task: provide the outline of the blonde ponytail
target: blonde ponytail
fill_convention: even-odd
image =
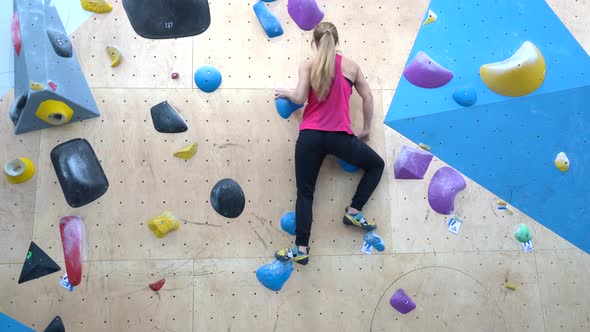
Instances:
[[[321,101],[325,100],[330,90],[335,73],[335,67],[336,45],[338,42],[338,35],[335,27],[332,23],[324,22],[318,25],[314,31],[314,39],[318,50],[316,58],[312,66],[311,73],[311,86],[319,100]]]

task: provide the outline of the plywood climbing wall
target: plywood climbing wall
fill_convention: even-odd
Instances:
[[[101,118],[15,137],[7,117],[0,117],[1,162],[25,155],[34,161],[38,170],[34,180],[15,187],[0,179],[0,310],[37,330],[43,330],[55,315],[61,315],[68,331],[434,331],[588,331],[590,257],[517,210],[514,215],[498,213],[493,195],[468,178],[467,188],[457,196],[457,213],[465,221],[458,236],[446,230],[447,217],[432,211],[427,200],[428,183],[435,171],[446,163],[435,157],[423,181],[394,180],[393,163],[402,146],[411,142],[382,124],[429,1],[390,0],[343,2],[318,1],[328,20],[339,27],[342,53],[360,64],[370,83],[375,99],[375,114],[370,145],[387,161],[383,180],[364,210],[367,216],[377,222],[387,250],[367,256],[361,252],[363,232],[342,226],[342,213],[352,197],[361,174],[344,173],[332,157],[325,160],[317,185],[310,265],[298,266],[280,293],[267,290],[255,278],[255,269],[271,261],[274,250],[291,245],[294,239],[279,228],[280,215],[295,208],[294,150],[300,113],[285,121],[274,111],[273,87],[295,85],[298,63],[311,55],[309,33],[301,31],[288,16],[285,0],[267,3],[283,25],[285,35],[268,40],[252,11],[253,2],[220,0],[211,3],[212,26],[197,37],[166,40],[146,40],[134,33],[118,0],[110,14],[93,15],[70,38],[102,114]],[[79,136],[90,141],[111,183],[108,192],[95,202],[76,210],[67,206],[48,156],[55,145]],[[64,266],[58,226],[59,218],[73,213],[84,218],[86,233],[82,283],[71,292],[58,285]],[[238,219],[224,219],[211,208],[209,194],[215,182],[230,177],[240,182],[246,197],[246,209]],[[61,272],[17,286],[20,269],[31,239],[63,267]],[[173,135],[160,134],[153,129],[149,108],[167,99],[187,121],[189,131]],[[589,43],[581,18],[590,14],[590,3],[554,1],[550,4],[585,47]],[[192,72],[205,63],[218,67],[223,75],[222,88],[210,95],[197,90],[192,81]],[[160,240],[147,229],[146,220],[168,208],[183,220],[179,230]],[[400,287],[417,302],[417,309],[404,316],[389,306],[389,298]],[[532,229],[535,251],[526,254],[512,235],[517,224],[525,223]],[[172,157],[173,152],[193,141],[199,144],[197,155],[189,162]],[[111,68],[104,47],[116,44],[125,56],[120,67]],[[352,99],[353,130],[362,126],[361,99],[355,94]],[[152,292],[147,284],[164,277],[168,281],[159,293]],[[11,92],[0,100],[0,109],[5,112],[14,98]],[[506,278],[517,286],[516,292],[501,286]],[[181,73],[178,81],[169,78],[172,71]]]

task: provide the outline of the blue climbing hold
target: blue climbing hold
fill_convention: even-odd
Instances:
[[[273,2],[277,0],[275,0],[261,0],[264,2]]]
[[[452,96],[456,103],[460,104],[459,105],[467,107],[475,104],[477,100],[477,94],[475,89],[465,87],[467,88],[460,88],[456,90],[455,91]]]
[[[291,101],[290,99],[286,98],[277,98],[275,101],[275,105],[278,113],[282,118],[287,119],[291,116],[292,113],[304,106],[303,104],[297,104]]]
[[[199,87],[202,91],[210,93],[216,90],[220,86],[222,81],[222,77],[220,72],[217,68],[210,66],[202,66],[195,72],[194,77],[195,84]]]
[[[276,260],[271,263],[263,266],[259,268],[256,272],[256,277],[264,286],[273,291],[280,291],[284,284],[289,278],[293,270],[293,265],[292,261],[283,262]]]
[[[258,1],[254,6],[254,11],[259,21],[266,33],[269,38],[273,38],[279,36],[283,34],[283,30],[279,21],[276,17],[262,1]]]
[[[296,216],[295,212],[286,212],[281,218],[280,223],[281,227],[283,230],[291,235],[295,235],[296,229]]]
[[[385,245],[383,240],[378,234],[373,231],[370,231],[366,233],[364,237],[364,241],[368,243],[376,249],[381,252],[385,250]]]
[[[356,166],[348,163],[340,159],[338,159],[338,162],[342,169],[347,172],[352,173],[356,173],[359,169],[360,168]]]

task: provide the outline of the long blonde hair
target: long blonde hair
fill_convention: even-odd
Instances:
[[[313,63],[311,71],[311,86],[316,94],[317,98],[321,101],[325,100],[329,92],[335,72],[335,64],[336,46],[338,43],[339,39],[337,30],[333,23],[326,22],[321,22],[313,31],[314,42],[318,50],[315,61]]]

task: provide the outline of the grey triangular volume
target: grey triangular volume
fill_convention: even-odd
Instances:
[[[19,31],[22,41],[22,47],[19,54],[15,54],[14,58],[15,80],[15,100],[9,112],[11,119],[15,126],[15,134],[20,134],[93,118],[99,116],[99,110],[76,57],[74,56],[72,47],[56,9],[51,1],[38,1],[14,0],[14,14],[17,20],[13,20],[13,27]]]
[[[18,282],[19,284],[45,276],[61,270],[58,264],[52,259],[40,248],[33,242],[31,242],[30,246],[25,259]]]

